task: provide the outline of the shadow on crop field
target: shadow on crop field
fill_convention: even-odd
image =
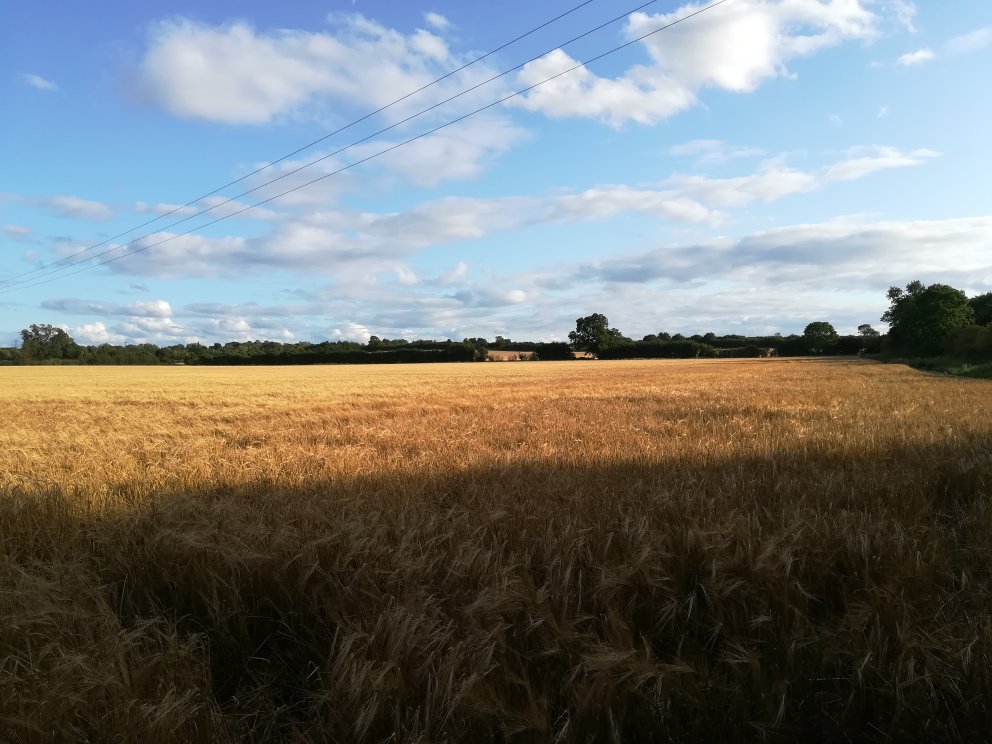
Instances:
[[[123,508],[83,509],[57,494],[9,494],[0,500],[0,739],[19,741],[83,740],[160,741],[787,741],[978,740],[992,723],[991,440],[961,437],[943,444],[808,461],[775,457],[687,464],[649,462],[496,464],[426,477],[391,471],[285,489],[277,480],[151,498]]]

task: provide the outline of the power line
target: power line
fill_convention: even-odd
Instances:
[[[563,71],[447,122],[350,164],[281,193],[183,232],[148,245],[139,247],[129,252],[83,268],[77,271],[31,283],[24,283],[7,288],[8,290],[30,288],[79,274],[120,260],[195,232],[282,197],[362,164],[434,133],[505,102],[624,49],[727,2],[729,0],[719,0],[656,29],[581,62]]]
[[[435,104],[345,146],[302,165],[262,184],[187,216],[151,233],[143,235],[128,242],[132,244],[164,230],[172,228],[220,208],[254,192],[258,191],[314,165],[337,155],[421,116],[511,73],[545,56],[552,51],[575,42],[627,17],[632,13],[654,4],[658,0],[647,1],[595,27],[517,65],[480,82],[473,86]],[[109,242],[113,237],[89,247],[53,263],[10,278],[0,283],[0,289],[12,288],[25,284],[16,280],[29,275],[41,272],[56,274],[88,261],[110,254],[118,250],[120,246],[114,246],[80,260],[81,255]],[[68,263],[60,269],[56,266],[61,263]],[[239,211],[227,216],[234,216]]]
[[[319,138],[228,183],[159,215],[143,223],[86,248],[81,252],[88,252],[176,213],[272,167],[387,110],[449,78],[483,60],[572,14],[596,0],[585,0],[568,10],[512,39],[411,92]],[[6,284],[78,257],[78,253],[1,281],[0,285]],[[218,203],[213,208],[223,205]],[[198,212],[196,216],[204,212]]]

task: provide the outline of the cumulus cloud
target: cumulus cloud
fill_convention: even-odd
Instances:
[[[231,124],[259,124],[292,113],[307,105],[355,105],[378,109],[422,87],[461,63],[448,49],[443,39],[422,28],[406,35],[355,13],[331,15],[332,30],[317,32],[297,30],[262,31],[242,22],[216,26],[181,18],[158,24],[151,29],[147,49],[139,67],[139,80],[148,97],[176,115]],[[492,70],[478,64],[392,110],[395,115],[439,101],[492,75]]]
[[[70,195],[62,195],[40,200],[39,205],[51,212],[61,217],[94,221],[107,221],[113,216],[113,210],[107,205],[101,202],[85,199]]]
[[[25,84],[38,90],[47,91],[56,91],[59,87],[56,83],[39,75],[30,73],[24,73],[21,78]]]
[[[125,335],[111,331],[103,322],[94,322],[70,328],[70,334],[76,342],[85,345],[99,345],[104,344],[121,345],[129,341]]]
[[[923,48],[916,51],[903,54],[897,60],[898,65],[909,67],[919,65],[936,59],[936,55],[930,48]]]
[[[635,65],[616,78],[601,77],[584,66],[513,100],[513,104],[554,117],[593,117],[617,127],[627,121],[650,125],[696,105],[699,91],[711,87],[739,93],[751,92],[768,79],[791,74],[786,64],[848,40],[870,40],[879,34],[880,18],[860,0],[742,0],[723,4],[642,41],[651,63]],[[633,13],[629,18],[625,32],[633,40],[701,10],[705,4],[687,4],[668,14]],[[519,81],[527,87],[576,65],[577,61],[559,49],[528,65],[519,74]]]
[[[364,344],[368,342],[372,334],[365,326],[356,323],[350,322],[343,328],[336,328],[332,329],[330,335],[332,340],[355,341]]]

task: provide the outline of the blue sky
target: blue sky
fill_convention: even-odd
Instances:
[[[545,3],[371,2],[58,3],[43,1],[9,7],[0,32],[0,88],[5,112],[0,140],[0,346],[31,322],[63,325],[82,343],[359,339],[377,336],[563,339],[578,316],[600,311],[629,336],[658,332],[797,332],[812,320],[830,320],[843,332],[879,320],[886,287],[916,279],[947,282],[973,293],[992,290],[991,137],[992,5],[985,0],[730,0],[625,49],[379,157],[377,153],[706,6],[658,1],[575,43],[562,43],[643,3],[596,0],[554,24],[302,153],[123,237],[110,240],[382,107],[578,4],[578,0]],[[334,152],[530,59],[525,67],[270,185],[265,182]],[[199,225],[370,156],[363,164],[201,230]]]

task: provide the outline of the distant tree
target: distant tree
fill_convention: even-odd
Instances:
[[[576,330],[569,333],[569,339],[575,349],[590,352],[597,354],[603,350],[628,341],[619,330],[609,327],[609,320],[604,314],[595,313],[589,316],[578,318],[576,322]]]
[[[974,324],[981,326],[987,326],[992,325],[992,291],[984,294],[974,297],[969,300],[974,313]]]
[[[899,352],[927,356],[940,355],[944,340],[951,330],[973,324],[975,311],[964,292],[944,284],[934,284],[926,286],[917,280],[908,284],[905,290],[892,286],[887,293],[890,306],[880,319],[890,325],[889,336],[890,344]]]
[[[6,347],[4,348],[0,348],[0,363],[7,364],[17,363],[20,359],[20,349]]]
[[[35,361],[61,359],[74,359],[79,357],[80,348],[65,330],[48,324],[32,324],[29,329],[25,329],[20,332],[22,340],[21,356],[25,361]]]
[[[381,348],[383,345],[383,340],[379,337],[375,335],[371,335],[367,344],[367,346],[370,350],[375,349]]]
[[[858,334],[863,337],[868,338],[874,338],[880,336],[880,333],[876,330],[869,324],[862,324],[858,326]]]
[[[831,346],[836,343],[839,337],[833,325],[828,322],[822,321],[817,321],[808,324],[804,330],[803,336],[809,347],[810,352],[815,354],[822,353]]]

